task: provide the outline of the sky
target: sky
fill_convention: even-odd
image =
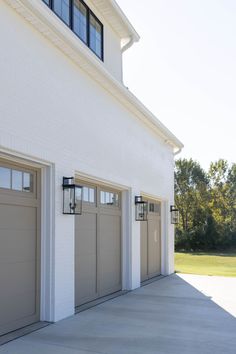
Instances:
[[[183,143],[185,147],[178,157],[185,158],[192,158],[198,161],[204,169],[208,169],[210,162],[223,158],[231,163],[236,161],[236,0],[122,0],[116,0],[129,19],[141,38],[139,42],[133,45],[124,55],[124,83]]]

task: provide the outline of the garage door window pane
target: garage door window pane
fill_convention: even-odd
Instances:
[[[119,206],[119,197],[118,193],[109,192],[103,191],[101,191],[100,196],[100,200],[101,204],[106,205],[115,206]]]
[[[13,190],[22,191],[22,173],[21,171],[13,170],[12,171],[12,188]]]
[[[85,202],[94,203],[95,201],[95,193],[94,188],[84,187],[83,188],[83,201]]]
[[[33,176],[29,173],[25,173],[27,172],[23,173],[23,191],[26,192],[32,192],[33,190]]]
[[[89,191],[89,201],[90,203],[94,203],[95,201],[95,192],[93,188],[90,188]]]
[[[4,188],[9,189],[11,188],[11,170],[7,168],[3,167],[0,167],[0,188]]]
[[[53,3],[53,9],[56,14],[69,26],[70,20],[69,0],[54,0]]]
[[[158,203],[149,203],[149,212],[158,213],[160,214],[161,210],[161,205]]]

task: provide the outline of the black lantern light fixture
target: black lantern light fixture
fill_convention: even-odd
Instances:
[[[75,184],[74,179],[73,177],[63,177],[63,186],[62,184],[63,190],[63,214],[76,215],[81,215],[82,213],[82,188],[84,187]]]
[[[171,220],[171,224],[178,224],[179,222],[179,210],[175,207],[177,206],[172,205],[170,206]]]
[[[147,221],[147,202],[145,201],[143,201],[142,196],[135,196],[135,220],[138,221]]]

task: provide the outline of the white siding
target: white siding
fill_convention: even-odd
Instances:
[[[63,175],[73,175],[77,171],[124,186],[131,189],[132,221],[130,222],[132,255],[130,261],[130,289],[139,286],[140,278],[139,262],[140,232],[139,223],[135,222],[133,200],[135,194],[142,192],[159,197],[166,201],[166,211],[169,203],[173,201],[173,154],[171,148],[162,141],[114,98],[99,86],[64,55],[28,24],[8,6],[1,2],[0,7],[0,41],[1,45],[0,68],[0,147],[50,162],[55,163],[55,253],[54,257],[55,277],[55,320],[71,315],[74,311],[74,217],[62,215],[62,195],[61,184]],[[173,272],[173,228],[167,219],[164,237],[169,246],[165,248],[164,274]]]

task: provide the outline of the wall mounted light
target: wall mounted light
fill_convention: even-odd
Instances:
[[[143,201],[142,196],[135,196],[135,220],[138,221],[147,221],[147,202],[145,201]]]
[[[179,210],[175,207],[177,206],[172,205],[170,206],[171,220],[171,224],[178,224],[179,222]]]
[[[63,177],[63,185],[62,183],[63,191],[63,214],[76,215],[81,215],[82,213],[82,188],[84,187],[75,184],[74,179],[73,177]]]

